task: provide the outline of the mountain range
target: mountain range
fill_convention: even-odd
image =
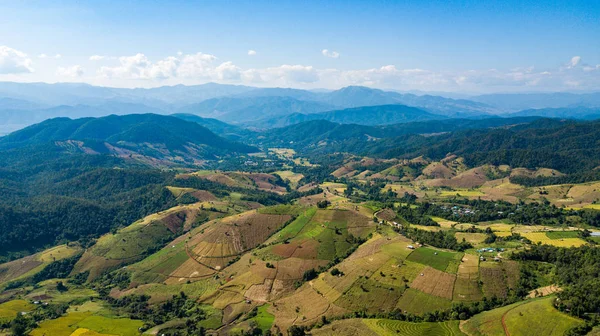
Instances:
[[[435,118],[483,118],[493,116],[536,116],[581,119],[595,119],[600,103],[600,93],[575,94],[569,93],[512,94],[491,94],[454,99],[436,95],[405,93],[355,86],[351,86],[332,91],[324,90],[306,90],[286,88],[261,88],[210,83],[190,86],[178,85],[147,89],[139,88],[133,89],[101,87],[77,83],[24,83],[0,82],[0,136],[49,118],[60,117],[78,118],[85,117],[98,117],[114,114],[141,114],[145,113],[162,114],[191,114],[216,119],[241,126],[261,128],[278,127],[319,118],[342,123],[355,123],[368,125],[418,121]],[[374,107],[384,105],[405,105],[397,108],[407,114],[395,116],[388,108]],[[418,114],[405,112],[411,108],[423,110]],[[346,110],[346,109],[373,107],[364,109]]]

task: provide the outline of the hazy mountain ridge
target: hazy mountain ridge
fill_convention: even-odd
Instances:
[[[374,106],[367,106],[310,114],[306,114],[296,113],[248,123],[249,125],[261,128],[266,128],[283,127],[307,121],[316,120],[325,120],[337,123],[348,124],[373,125],[383,125],[418,121],[440,119],[446,119],[446,116],[432,114],[421,109],[403,105],[378,105]]]
[[[582,114],[581,109],[597,109],[600,104],[600,93],[579,94],[567,93],[533,94],[497,94],[474,96],[467,99],[455,99],[426,94],[420,95],[355,86],[344,87],[338,90],[307,90],[287,88],[260,88],[237,85],[227,85],[212,83],[189,86],[182,85],[132,89],[101,87],[78,83],[24,83],[0,82],[0,135],[54,117],[96,117],[113,114],[152,113],[161,114],[182,113],[214,118],[231,123],[250,123],[256,127],[279,127],[315,118],[310,114],[358,107],[388,105],[404,105],[420,109],[432,114],[455,118],[480,118],[492,115],[515,116],[535,115],[553,117],[594,119],[596,112]],[[403,122],[401,117],[391,118],[385,114],[373,119],[352,118],[343,121],[329,116],[328,120],[366,124]],[[559,108],[565,111],[529,111],[533,109],[543,109]],[[521,112],[512,115],[506,112]],[[566,109],[574,109],[572,114]]]
[[[314,101],[305,101],[283,96],[266,96],[264,97],[234,98],[233,97],[215,98],[181,108],[176,112],[180,113],[195,114],[204,117],[209,117],[232,123],[238,123],[277,116],[299,113],[307,114],[320,112],[335,109],[335,106]]]

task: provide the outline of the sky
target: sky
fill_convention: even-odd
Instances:
[[[350,85],[358,85],[404,91],[437,91],[469,93],[563,91],[578,92],[600,91],[600,1],[529,1],[525,0],[485,1],[242,1],[28,1],[0,0],[0,81],[39,82],[80,82],[113,87],[152,87],[181,84],[191,85],[212,82],[267,87],[321,88],[334,89]]]

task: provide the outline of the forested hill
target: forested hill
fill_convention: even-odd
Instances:
[[[102,153],[120,156],[129,156],[135,153],[147,158],[163,160],[169,160],[173,157],[181,156],[188,162],[227,155],[234,153],[246,153],[256,151],[253,147],[224,139],[197,123],[187,121],[174,117],[151,114],[118,116],[114,115],[98,118],[83,118],[79,119],[59,118],[51,119],[12,133],[0,139],[0,150],[19,148],[29,148],[36,145],[43,145],[52,143],[67,149],[92,154]]]
[[[345,152],[363,155],[389,158],[396,157],[412,158],[422,155],[435,160],[443,158],[450,152],[464,157],[469,165],[474,166],[485,164],[507,164],[514,167],[543,167],[556,169],[564,173],[587,172],[600,166],[600,121],[586,122],[552,119],[509,119],[495,118],[469,121],[460,120],[435,121],[376,127],[353,125],[342,125],[324,121],[313,121],[265,132],[263,142],[272,145],[285,145],[307,153],[322,153]]]
[[[305,121],[316,120],[325,120],[338,123],[347,124],[374,125],[384,125],[417,121],[443,119],[448,119],[445,116],[433,114],[418,108],[402,105],[380,105],[376,106],[368,106],[344,109],[312,114],[295,114],[280,116],[251,123],[250,125],[264,128],[283,127]]]
[[[178,113],[176,114],[172,114],[172,116],[184,120],[197,123],[207,128],[216,134],[230,140],[239,140],[241,136],[250,134],[252,131],[233,125],[229,124],[213,118],[206,118],[191,114]]]
[[[560,126],[554,120],[542,119],[529,124],[506,129],[476,130],[470,130],[433,137],[424,137],[413,143],[397,144],[389,149],[381,152],[383,156],[388,157],[419,154],[436,159],[442,158],[450,152],[464,157],[469,165],[474,166],[485,164],[507,164],[514,167],[525,167],[530,168],[543,167],[555,169],[565,173],[583,172],[595,169],[600,166],[600,121],[588,122],[580,122],[562,121]]]
[[[539,117],[526,117],[504,118],[498,118],[472,119],[448,119],[423,121],[404,123],[382,126],[369,126],[353,124],[341,124],[324,120],[315,120],[269,130],[255,135],[255,140],[267,146],[289,146],[299,149],[306,149],[310,150],[323,147],[317,145],[327,142],[333,151],[347,151],[340,145],[335,145],[340,141],[355,142],[353,141],[374,140],[384,138],[392,138],[405,135],[418,134],[433,134],[470,129],[482,129],[511,126],[531,123],[532,121],[540,119]],[[550,120],[547,122],[559,125],[559,121]],[[370,147],[365,143],[365,148]]]

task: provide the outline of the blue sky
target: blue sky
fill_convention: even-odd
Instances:
[[[57,82],[62,81],[86,82],[99,85],[137,87],[214,82],[251,85],[333,89],[348,85],[364,85],[389,89],[468,92],[589,91],[600,90],[600,1],[214,1],[38,1],[0,1],[0,80]]]

